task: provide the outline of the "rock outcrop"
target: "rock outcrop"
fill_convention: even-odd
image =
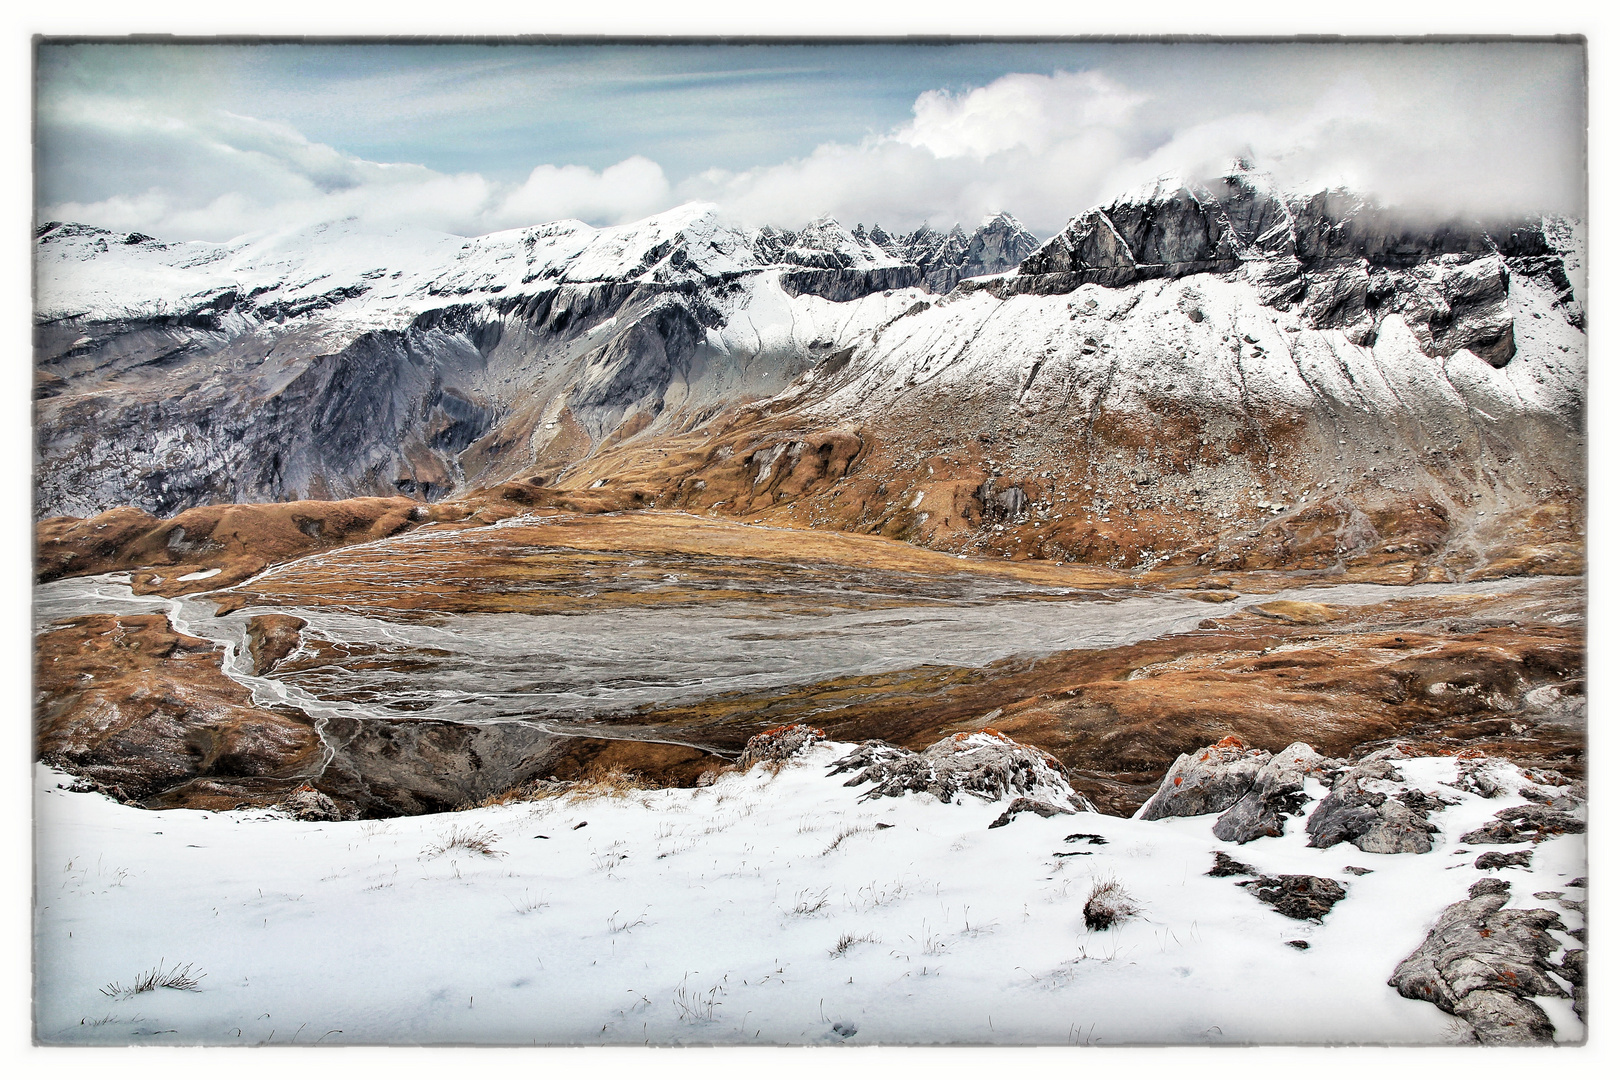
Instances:
[[[966,793],[992,802],[1011,796],[1023,796],[1033,801],[1090,811],[1095,808],[1071,789],[1059,763],[1048,754],[988,728],[977,732],[948,736],[918,754],[871,739],[835,763],[829,775],[859,770],[845,785],[874,784],[860,798],[897,797],[912,792],[932,794],[942,802],[951,802]]]
[[[814,744],[825,741],[826,735],[821,729],[802,724],[791,724],[770,729],[752,737],[746,743],[738,764],[741,769],[746,770],[757,763],[784,762],[800,754]]]
[[[1271,761],[1271,754],[1263,750],[1249,748],[1237,736],[1228,736],[1214,744],[1192,753],[1181,755],[1166,775],[1158,790],[1140,809],[1135,816],[1143,821],[1175,816],[1193,816],[1227,810],[1253,789],[1262,769]]]
[[[1368,853],[1427,853],[1432,847],[1430,836],[1440,830],[1427,821],[1427,812],[1441,805],[1435,797],[1410,789],[1386,791],[1403,781],[1400,773],[1388,758],[1368,757],[1335,777],[1332,789],[1306,821],[1309,847],[1326,848],[1347,841]]]
[[[1322,769],[1325,759],[1304,743],[1295,742],[1276,754],[1259,771],[1250,790],[1219,817],[1213,827],[1214,836],[1225,841],[1243,844],[1263,836],[1282,836],[1284,828],[1284,817],[1299,814],[1307,799],[1303,786],[1306,776]]]
[[[1496,812],[1494,821],[1465,834],[1460,838],[1463,843],[1476,844],[1509,844],[1525,842],[1539,843],[1550,837],[1567,833],[1584,833],[1587,825],[1583,819],[1570,812],[1576,805],[1572,800],[1561,808],[1534,803],[1506,808]]]
[[[1289,918],[1320,922],[1336,903],[1345,898],[1346,893],[1341,883],[1331,879],[1308,875],[1279,875],[1273,877],[1263,876],[1254,880],[1235,883],[1255,897]]]
[[[1469,898],[1446,907],[1419,947],[1398,965],[1389,982],[1402,996],[1427,1001],[1469,1023],[1477,1041],[1491,1045],[1551,1042],[1555,1030],[1543,1010],[1530,998],[1570,996],[1548,974],[1556,969],[1548,959],[1563,948],[1547,931],[1564,928],[1559,916],[1545,909],[1506,909],[1509,886],[1498,879],[1482,879],[1470,889]],[[1568,967],[1577,972],[1584,972],[1584,955]]]
[[[1383,314],[1396,313],[1411,327],[1426,355],[1447,357],[1466,348],[1500,368],[1515,355],[1513,321],[1507,305],[1509,259],[1528,272],[1551,274],[1556,287],[1567,294],[1569,279],[1548,261],[1557,244],[1541,222],[1514,222],[1493,226],[1463,221],[1417,222],[1338,190],[1300,197],[1278,193],[1263,176],[1241,166],[1209,183],[1164,181],[1104,207],[1088,210],[1019,265],[1019,275],[994,284],[1002,292],[1066,293],[1090,282],[1118,288],[1140,280],[1206,273],[1242,273],[1259,289],[1265,305],[1296,313],[1311,328],[1339,328],[1356,344],[1371,344]]]

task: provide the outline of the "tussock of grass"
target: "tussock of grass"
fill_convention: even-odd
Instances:
[[[162,988],[182,990],[192,992],[200,992],[200,980],[206,976],[205,972],[193,972],[193,964],[176,965],[168,971],[163,971],[163,963],[160,959],[160,965],[140,975],[127,987],[114,981],[101,989],[101,993],[116,1000],[121,1000]]]
[[[658,786],[646,781],[637,774],[618,766],[592,767],[584,779],[574,782],[566,797],[566,801],[571,804],[601,798],[624,798],[630,794]]]
[[[1083,909],[1084,921],[1089,930],[1097,931],[1106,929],[1140,912],[1140,907],[1114,878],[1106,878],[1095,881]]]
[[[855,935],[846,933],[841,935],[836,944],[829,952],[829,956],[834,957],[841,956],[855,945],[862,943],[873,943],[877,940],[873,934]]]
[[[828,855],[838,848],[845,840],[860,833],[874,831],[871,826],[844,826],[836,836],[821,853],[822,856]]]
[[[501,857],[507,853],[495,847],[500,837],[485,827],[476,826],[455,826],[437,842],[423,849],[423,857],[436,857],[458,849],[488,857]]]
[[[483,808],[560,798],[571,804],[599,798],[626,798],[638,792],[658,789],[665,786],[620,766],[593,766],[582,779],[573,780],[535,779],[463,805],[459,809]]]

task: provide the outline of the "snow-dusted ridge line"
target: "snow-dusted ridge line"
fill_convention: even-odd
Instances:
[[[746,230],[726,223],[714,204],[689,203],[625,226],[594,228],[576,220],[562,220],[466,238],[410,226],[379,229],[350,220],[252,233],[230,241],[166,243],[138,233],[122,234],[75,223],[45,223],[36,238],[37,316],[41,322],[70,318],[112,320],[183,315],[211,306],[222,311],[245,306],[271,318],[320,311],[324,317],[397,328],[423,312],[453,302],[483,301],[570,284],[637,281],[665,285],[718,280],[775,267],[791,270],[892,271],[970,254],[960,230],[947,237],[924,229],[886,246],[823,217],[795,233],[774,229]],[[980,228],[1022,234],[1031,250],[1035,240],[1005,214],[990,216]]]

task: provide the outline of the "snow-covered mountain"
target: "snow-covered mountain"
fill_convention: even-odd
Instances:
[[[1006,214],[944,235],[924,229],[903,237],[820,219],[797,232],[737,229],[700,204],[607,230],[565,221],[467,239],[404,229],[378,236],[347,223],[254,235],[224,244],[172,243],[69,224],[42,225],[37,240],[38,513],[85,515],[124,503],[165,515],[199,503],[400,492],[427,499],[524,476],[549,485],[640,483],[662,502],[743,514],[803,501],[767,466],[748,472],[741,494],[715,494],[713,469],[804,452],[794,440],[702,444],[747,414],[756,428],[845,431],[877,486],[853,514],[861,526],[940,547],[1034,503],[1052,511],[1148,501],[1214,535],[1244,516],[1243,501],[1384,486],[1449,515],[1583,490],[1585,343],[1578,234],[1568,221],[1417,222],[1343,192],[1290,194],[1241,167],[1208,183],[1167,180],[1083,213],[1043,245]],[[884,492],[938,457],[984,472],[968,494],[919,494],[902,504]],[[647,456],[691,466],[647,473]],[[826,507],[804,513],[851,527]]]

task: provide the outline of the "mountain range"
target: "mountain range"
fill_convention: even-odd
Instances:
[[[1489,569],[1556,570],[1580,563],[1584,505],[1585,335],[1580,225],[1560,218],[1491,222],[1415,218],[1344,191],[1287,193],[1242,163],[1213,180],[1166,179],[1081,213],[1044,243],[1005,213],[968,230],[898,234],[821,218],[798,231],[739,228],[699,203],[611,229],[565,220],[470,239],[403,227],[381,235],[348,222],[256,234],[226,243],[174,243],[69,222],[36,230],[36,515],[88,517],[124,505],[160,518],[206,504],[398,494],[444,506],[539,505],[563,492],[593,490],[608,502],[880,534],[940,550],[1147,568],[1172,562],[1235,568],[1386,568],[1391,580],[1442,580]]]

